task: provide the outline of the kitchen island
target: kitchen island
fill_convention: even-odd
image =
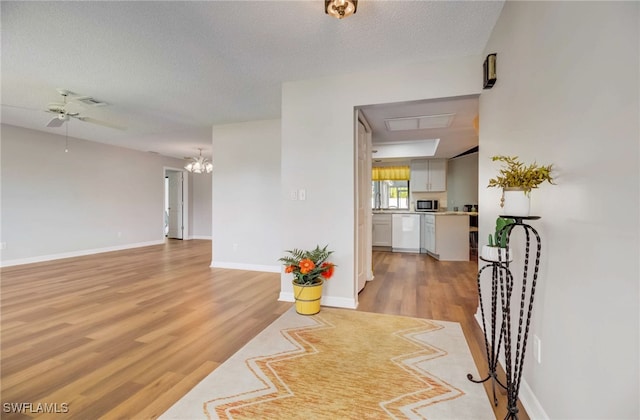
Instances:
[[[467,212],[436,212],[423,215],[423,219],[422,234],[423,234],[421,251],[429,254],[438,260],[447,261],[469,261],[469,250],[470,216],[473,213]]]
[[[470,216],[477,216],[477,212],[422,212],[383,210],[381,211],[373,211],[373,246],[389,248],[393,251],[405,252],[426,253],[441,261],[469,261],[469,246]],[[417,221],[419,216],[419,236],[416,236]],[[398,248],[399,238],[405,241]]]

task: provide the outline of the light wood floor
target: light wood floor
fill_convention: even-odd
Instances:
[[[209,373],[290,307],[291,303],[277,302],[280,285],[278,274],[208,268],[211,258],[211,242],[199,240],[185,241],[171,240],[162,245],[1,269],[0,300],[1,310],[1,395],[2,419],[47,418],[43,415],[6,413],[5,403],[66,403],[70,411],[64,418],[156,418]],[[361,292],[359,310],[412,316],[460,322],[480,372],[486,373],[483,334],[472,317],[477,303],[475,276],[478,267],[474,262],[440,263],[425,255],[374,252],[374,280]],[[504,417],[505,398],[502,394],[496,417]],[[60,413],[47,417],[60,418]]]

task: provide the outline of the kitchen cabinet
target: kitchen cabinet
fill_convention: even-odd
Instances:
[[[410,169],[410,180],[411,190],[414,192],[437,192],[446,191],[446,160],[442,159],[425,159],[423,160],[415,160],[411,162]]]
[[[428,253],[437,259],[443,261],[469,261],[469,216],[467,213],[437,214],[424,214],[422,221],[421,252]]]
[[[421,229],[420,223],[421,219],[421,215],[417,214],[392,214],[392,251],[397,252],[412,252],[419,253],[420,251]]]
[[[436,254],[436,234],[435,215],[430,215],[426,214],[422,216],[422,227],[423,231],[421,247],[421,251]]]
[[[373,231],[372,236],[372,245],[377,246],[392,247],[392,214],[374,214],[372,218],[372,227]]]

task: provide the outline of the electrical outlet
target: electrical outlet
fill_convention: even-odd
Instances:
[[[233,251],[237,251],[238,249],[238,243],[234,243],[233,246]]]
[[[535,335],[533,337],[533,347],[534,359],[538,362],[536,363],[541,364],[541,341],[539,337]]]
[[[0,249],[4,250],[4,248],[5,250],[7,246],[6,242],[0,242]]]

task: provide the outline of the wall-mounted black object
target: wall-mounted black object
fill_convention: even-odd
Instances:
[[[493,87],[497,79],[496,74],[496,58],[497,54],[494,53],[487,56],[485,60],[483,65],[484,69],[484,78],[483,89],[489,89]]]

